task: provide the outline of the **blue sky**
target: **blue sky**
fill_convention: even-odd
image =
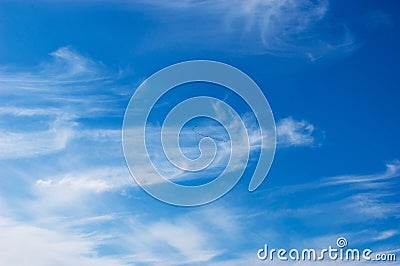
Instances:
[[[370,248],[377,252],[393,252],[400,256],[400,205],[399,200],[400,152],[399,53],[400,4],[396,1],[262,1],[86,1],[1,1],[0,9],[0,265],[266,265],[257,259],[257,250],[266,245],[277,248],[324,248],[335,243],[338,237],[345,236],[351,248]],[[237,185],[224,197],[204,206],[187,208],[168,205],[149,196],[133,181],[125,162],[121,140],[123,116],[131,96],[143,81],[158,70],[175,63],[197,59],[215,60],[235,66],[251,77],[265,93],[274,114],[277,130],[277,148],[274,161],[267,178],[256,192],[248,192],[252,163]],[[249,112],[240,100],[222,90],[191,84],[188,91],[177,89],[153,112],[154,126],[176,102],[201,92],[224,100],[245,113]],[[205,182],[223,168],[227,160],[224,152],[216,163],[214,170],[190,179],[171,170],[161,159],[156,164],[178,182],[193,184]],[[226,132],[209,121],[194,121],[197,130],[183,130],[189,137],[183,145],[193,145],[203,133],[212,134],[216,140],[226,140]],[[334,261],[298,262],[299,265],[336,265]],[[160,151],[155,139],[153,146],[155,158]],[[225,141],[216,141],[223,151]],[[348,264],[363,265],[367,263],[354,262]]]

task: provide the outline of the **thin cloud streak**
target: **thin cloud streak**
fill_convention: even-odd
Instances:
[[[275,0],[229,1],[225,0],[215,1],[166,1],[153,0],[151,1],[140,1],[139,7],[151,7],[152,11],[173,13],[175,19],[182,21],[189,19],[201,22],[207,30],[198,29],[198,35],[194,36],[182,27],[179,36],[175,36],[175,40],[200,43],[206,38],[209,43],[204,43],[205,47],[212,45],[214,50],[221,46],[225,49],[232,49],[236,52],[247,54],[268,54],[281,57],[304,57],[311,61],[315,61],[331,54],[341,54],[353,51],[356,47],[354,37],[346,25],[333,23],[329,19],[329,0],[302,0],[298,1],[284,0]],[[341,32],[334,35],[328,32]],[[231,45],[220,45],[227,42]],[[137,3],[130,5],[136,7]],[[201,19],[207,16],[207,20]],[[168,24],[168,19],[164,22]]]
[[[0,159],[28,158],[41,156],[63,151],[71,141],[84,138],[101,141],[120,141],[120,131],[111,129],[86,129],[79,120],[87,118],[94,119],[101,117],[123,117],[123,110],[120,103],[128,100],[127,96],[123,96],[112,86],[119,78],[114,75],[107,75],[109,71],[100,63],[80,54],[70,47],[62,47],[50,54],[51,60],[34,67],[30,71],[14,70],[4,68],[0,69],[0,99],[2,99],[0,109],[0,116],[3,120],[0,124]],[[124,86],[119,86],[119,92],[125,91]],[[26,96],[35,93],[35,97]],[[84,92],[86,97],[81,97]]]

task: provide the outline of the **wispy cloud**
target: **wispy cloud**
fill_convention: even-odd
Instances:
[[[382,240],[385,240],[400,234],[400,232],[397,230],[387,230],[382,232],[379,235],[373,239],[378,241]]]
[[[128,265],[132,264],[183,265],[255,265],[257,246],[267,240],[295,245],[303,245],[306,241],[329,242],[337,232],[345,233],[347,229],[353,226],[347,233],[361,244],[371,243],[379,247],[383,241],[398,239],[399,228],[389,225],[383,230],[367,228],[372,222],[398,219],[397,185],[400,167],[398,161],[388,163],[386,171],[363,175],[355,174],[323,178],[297,185],[275,187],[267,191],[256,191],[244,206],[239,191],[234,191],[229,195],[236,203],[223,199],[214,204],[194,209],[167,208],[149,197],[139,201],[131,200],[144,194],[131,179],[123,163],[123,156],[120,150],[121,129],[102,124],[91,126],[81,121],[122,114],[117,89],[108,86],[114,79],[102,79],[96,67],[103,68],[70,48],[64,48],[51,55],[64,64],[59,77],[47,77],[43,71],[49,67],[42,63],[40,71],[18,71],[8,76],[6,72],[1,72],[0,84],[6,88],[0,92],[2,99],[10,97],[16,101],[1,101],[0,116],[4,118],[0,124],[1,131],[0,152],[2,159],[25,158],[27,170],[20,168],[19,161],[4,161],[9,167],[1,170],[7,181],[18,188],[16,196],[5,188],[0,196],[0,234],[7,240],[0,243],[0,265],[24,265],[28,257],[30,265]],[[316,145],[315,126],[309,122],[288,117],[277,122],[278,145],[283,147]],[[207,136],[214,139],[224,153],[229,151],[225,135],[216,129],[205,126],[189,131],[183,148],[191,155],[196,155],[197,147],[189,146],[191,139]],[[250,150],[258,150],[260,139],[256,126],[247,121],[249,125]],[[106,150],[97,159],[96,150],[100,146]],[[302,232],[294,232],[293,228],[302,228],[310,225]],[[80,89],[88,93],[88,98],[80,96]],[[183,177],[180,172],[172,172],[174,178]],[[52,67],[59,66],[60,62],[52,62]],[[8,171],[14,164],[17,171]],[[310,199],[299,202],[299,197]],[[222,166],[222,157],[216,164]],[[52,155],[41,159],[40,155]],[[138,161],[144,155],[137,154]],[[30,97],[32,90],[36,97]],[[148,169],[141,169],[145,175]]]
[[[208,29],[203,31],[201,27],[196,31],[201,37],[192,35],[184,28],[180,29],[181,35],[175,36],[175,41],[201,42],[203,38],[207,39],[208,45],[215,44],[214,49],[223,43],[229,42],[230,46],[224,45],[224,49],[233,49],[242,53],[271,54],[277,56],[303,56],[313,61],[330,54],[347,52],[353,50],[355,41],[349,29],[344,24],[334,23],[329,18],[329,5],[328,0],[302,0],[298,1],[284,0],[272,0],[230,1],[223,0],[217,1],[143,1],[142,4],[149,5],[156,10],[166,10],[175,14],[174,19],[167,17],[163,18],[172,22],[177,18],[181,20],[192,19]]]
[[[207,234],[202,230],[184,220],[175,224],[165,221],[156,223],[150,226],[150,234],[158,240],[177,250],[186,258],[186,262],[179,264],[198,262],[206,262],[212,259],[221,253],[211,249],[207,251],[209,244],[207,238]],[[190,237],[186,236],[190,235]]]
[[[398,231],[397,224],[391,224],[391,228],[385,227],[384,231],[380,232],[376,229],[372,230],[367,224],[379,221],[389,221],[393,219],[398,219],[398,210],[400,206],[396,199],[397,192],[396,189],[399,183],[399,172],[400,166],[397,160],[392,163],[388,163],[386,171],[368,175],[347,175],[325,178],[299,185],[286,186],[285,188],[271,188],[271,193],[268,193],[268,198],[276,200],[283,197],[290,201],[291,209],[281,209],[273,211],[265,211],[270,218],[283,220],[288,219],[293,221],[292,219],[302,223],[306,223],[313,226],[315,230],[314,236],[318,234],[317,232],[325,232],[329,229],[337,230],[344,230],[343,234],[353,239],[352,241],[361,245],[370,244],[377,244],[373,241],[384,240],[396,236]],[[296,199],[305,195],[309,198],[309,203],[296,203]],[[375,187],[376,182],[382,183],[379,187]]]
[[[277,128],[277,144],[282,147],[297,146],[313,146],[315,143],[315,139],[314,134],[315,129],[314,125],[304,120],[295,120],[291,117],[287,117],[278,121],[276,126]]]
[[[118,76],[114,74],[101,63],[93,60],[80,54],[70,47],[62,47],[50,54],[50,59],[28,69],[9,67],[4,67],[0,68],[0,85],[2,89],[0,92],[0,99],[2,99],[1,113],[25,115],[43,114],[41,106],[46,105],[46,112],[52,112],[52,114],[61,109],[65,114],[66,110],[72,116],[86,116],[82,112],[83,107],[87,114],[96,115],[112,111],[112,107],[116,108],[117,106],[110,106],[104,105],[119,103],[126,89],[122,86],[115,87],[114,83]],[[31,93],[35,93],[35,97],[25,97]],[[86,96],[82,100],[82,94]]]
[[[52,63],[42,65],[44,74],[48,74],[48,68],[57,65],[57,67],[52,74],[56,75],[57,79],[63,78],[66,80],[70,80],[78,78],[79,76],[84,78],[86,82],[91,79],[88,78],[100,79],[99,72],[103,66],[98,62],[93,61],[88,57],[83,56],[76,51],[70,47],[62,47],[54,51],[49,54],[54,58]]]
[[[63,191],[66,196],[70,199],[74,192],[78,194],[86,194],[87,192],[100,193],[109,191],[120,190],[127,186],[132,185],[132,181],[129,175],[129,173],[126,167],[104,167],[98,168],[88,171],[80,171],[68,173],[60,177],[52,177],[43,179],[39,179],[35,182],[42,198],[46,191],[50,192],[55,195],[59,194]]]
[[[44,155],[62,150],[66,147],[67,143],[74,133],[71,125],[67,123],[56,121],[54,121],[50,128],[44,131],[32,132],[8,132],[3,129],[0,132],[0,159],[20,158],[27,157],[34,157],[40,155]]]
[[[181,265],[204,263],[214,259],[222,253],[223,249],[219,243],[211,244],[216,230],[226,236],[236,228],[235,223],[225,226],[225,221],[214,217],[213,212],[173,215],[167,221],[146,215],[154,215],[142,206],[125,206],[131,197],[137,197],[138,189],[123,162],[123,156],[120,150],[121,130],[101,123],[95,119],[118,116],[122,122],[121,97],[118,90],[109,86],[116,78],[102,78],[102,65],[85,57],[67,46],[51,53],[52,60],[28,71],[4,69],[0,74],[0,84],[6,89],[1,91],[0,97],[13,101],[3,101],[0,108],[1,124],[0,158],[10,165],[2,174],[11,176],[10,182],[19,187],[15,197],[10,197],[10,192],[0,195],[0,205],[4,211],[0,218],[0,233],[13,241],[1,241],[1,251],[0,265],[22,265],[28,257],[30,265],[124,265],[146,263],[164,265]],[[14,169],[14,159],[29,161],[24,167],[30,169]],[[104,247],[120,251],[118,257],[101,253]],[[101,145],[106,151],[100,159],[96,157],[96,149]],[[114,208],[126,210],[126,214],[114,213]],[[217,211],[229,217],[229,211],[221,208]],[[94,126],[90,126],[91,118],[97,121]],[[124,203],[114,205],[123,199]],[[154,249],[161,250],[158,255]],[[203,226],[210,227],[210,232]]]
[[[328,178],[323,185],[327,186],[332,185],[352,185],[360,187],[366,186],[373,189],[373,185],[377,185],[381,184],[386,181],[391,181],[388,179],[396,178],[400,176],[400,160],[394,160],[394,161],[386,164],[386,171],[381,173],[362,175],[346,175]]]
[[[365,175],[346,175],[335,177],[322,178],[299,185],[287,185],[283,187],[274,187],[261,192],[256,204],[251,206],[249,210],[240,209],[247,223],[252,220],[256,221],[252,230],[246,230],[242,228],[241,235],[248,233],[249,244],[260,243],[251,249],[241,249],[234,258],[229,258],[211,262],[210,265],[264,265],[265,261],[256,260],[256,250],[266,244],[271,248],[313,248],[318,249],[336,245],[335,242],[338,237],[346,237],[351,248],[361,248],[367,247],[377,252],[400,254],[397,245],[399,237],[398,216],[399,205],[397,201],[398,194],[397,189],[399,183],[398,160],[387,164],[386,171]],[[343,180],[350,176],[352,181],[361,180],[365,183],[382,182],[386,184],[377,190],[374,186],[360,187],[359,182],[341,183],[331,183],[332,180]],[[335,261],[308,262],[302,261],[291,263],[295,265],[337,265]],[[352,261],[343,263],[350,265],[370,265],[367,261]],[[269,263],[273,265],[283,265],[287,263],[277,260]],[[386,262],[390,265],[396,265],[396,262]],[[308,198],[300,202],[299,198]],[[250,233],[256,231],[256,236]]]
[[[111,74],[102,64],[80,54],[70,47],[63,47],[49,54],[52,60],[46,61],[28,71],[22,69],[0,68],[0,97],[1,101],[0,110],[0,159],[36,157],[64,150],[71,140],[83,138],[96,139],[106,138],[109,140],[114,137],[120,138],[120,132],[108,129],[83,129],[79,121],[83,118],[94,119],[100,117],[123,117],[123,112],[120,103],[127,100],[127,96],[121,96],[124,90],[123,86],[116,90],[113,84],[118,77]],[[84,99],[82,93],[86,94]]]
[[[0,233],[9,240],[0,242],[0,265],[7,265],[75,265],[126,265],[124,258],[115,258],[97,254],[104,239],[103,234],[97,234],[87,229],[88,224],[104,223],[104,219],[89,219],[97,205],[95,201],[108,193],[123,194],[133,182],[127,169],[121,166],[118,147],[121,137],[121,130],[108,124],[99,124],[99,120],[118,117],[122,120],[123,110],[121,102],[128,101],[124,86],[115,86],[118,77],[99,62],[82,55],[70,47],[63,47],[51,53],[49,59],[28,69],[9,67],[0,67],[0,158],[4,164],[2,170],[2,180],[9,180],[10,191],[3,187],[0,202],[2,213],[0,217]],[[96,161],[100,147],[106,148],[106,163]],[[108,213],[103,217],[114,217]],[[82,221],[80,225],[76,225],[78,220]]]
[[[145,177],[146,185],[155,184],[160,181],[154,178],[154,174],[153,167],[157,168],[158,172],[170,180],[181,181],[186,181],[194,179],[206,179],[213,178],[220,175],[224,171],[230,160],[233,166],[227,171],[234,172],[243,169],[252,162],[258,160],[255,155],[260,149],[262,140],[267,142],[267,149],[274,145],[267,136],[261,137],[259,128],[254,117],[251,119],[249,114],[243,114],[242,120],[246,126],[247,132],[247,136],[241,135],[238,124],[233,118],[235,114],[225,113],[216,107],[215,111],[219,120],[222,121],[226,120],[225,128],[231,135],[242,136],[239,140],[236,150],[232,150],[232,141],[221,125],[216,125],[200,124],[185,130],[179,134],[179,146],[169,150],[168,159],[164,154],[164,149],[166,144],[161,141],[161,126],[149,126],[146,130],[146,136],[147,150],[152,163],[151,167],[147,167],[145,162],[147,158],[141,154],[137,153],[135,149],[125,150],[125,153],[140,166],[140,169],[135,169],[136,174]],[[303,120],[299,121],[290,117],[279,120],[277,124],[277,145],[282,148],[295,147],[301,146],[306,147],[317,145],[314,136],[314,125]],[[184,171],[186,169],[190,169],[194,162],[186,158],[197,158],[200,154],[200,141],[204,138],[208,138],[212,139],[215,145],[202,146],[202,153],[213,154],[210,158],[209,164],[199,173]],[[175,130],[164,126],[163,131],[165,139],[172,141],[178,137]],[[141,145],[142,139],[132,138],[124,140],[129,147],[134,147]],[[143,129],[137,127],[133,127],[129,129],[131,136],[139,136]],[[243,158],[248,152],[250,155],[248,160],[238,159],[236,158]],[[231,156],[234,152],[241,154],[233,159]],[[178,170],[175,164],[183,168]],[[263,131],[268,134],[268,130]]]
[[[68,265],[117,265],[125,265],[124,261],[117,258],[97,257],[94,247],[98,245],[98,241],[94,241],[88,238],[75,236],[68,233],[42,228],[29,224],[14,221],[0,217],[0,233],[5,241],[0,241],[0,265],[24,265],[28,264],[33,266]]]

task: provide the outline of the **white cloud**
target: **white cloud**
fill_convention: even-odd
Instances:
[[[35,200],[25,203],[27,207],[46,217],[51,213],[67,213],[86,212],[89,207],[82,202],[92,202],[102,197],[104,193],[108,192],[128,196],[126,191],[137,186],[131,177],[126,167],[112,167],[98,166],[100,167],[88,170],[79,170],[56,176],[38,178],[31,189],[31,195]]]
[[[380,234],[373,239],[376,240],[381,241],[379,240],[384,240],[388,239],[392,237],[400,234],[400,232],[396,230],[388,230],[384,231],[380,233],[378,233]]]
[[[132,201],[127,216],[119,216],[112,213],[95,213],[98,206],[113,208],[118,201],[108,201],[107,194],[124,195],[124,190],[135,185],[125,167],[107,167],[101,160],[99,169],[94,165],[75,168],[73,161],[78,154],[66,155],[65,166],[57,170],[57,174],[44,174],[42,169],[30,172],[30,180],[23,185],[28,186],[29,197],[22,197],[17,200],[16,208],[7,208],[7,214],[24,217],[25,222],[0,217],[0,235],[4,236],[0,244],[0,265],[25,265],[24,259],[29,258],[30,265],[121,265],[136,263],[146,263],[159,265],[212,264],[228,253],[227,245],[239,245],[238,240],[252,241],[254,236],[250,234],[243,237],[245,229],[244,221],[251,222],[251,216],[240,217],[240,212],[247,213],[237,206],[239,214],[232,213],[232,206],[213,208],[209,205],[202,211],[185,214],[168,213],[166,221],[157,211],[137,208],[140,203]],[[24,108],[17,106],[3,106],[0,110],[0,115],[11,115],[14,119],[44,117],[50,126],[48,130],[38,127],[36,131],[29,130],[1,131],[8,141],[1,142],[1,154],[10,158],[18,158],[63,150],[70,141],[82,139],[98,142],[119,141],[121,131],[111,129],[82,129],[75,119],[82,116],[80,108],[84,101],[72,93],[73,97],[69,97],[69,104],[58,108],[43,109],[32,106]],[[282,217],[302,218],[320,222],[317,218],[340,206],[340,217],[330,215],[328,219],[336,218],[333,225],[337,222],[348,224],[349,220],[362,222],[373,219],[384,219],[397,214],[398,204],[386,203],[381,199],[390,191],[372,194],[356,192],[352,197],[345,197],[339,202],[335,196],[325,195],[331,202],[306,206],[296,206],[291,209],[281,210],[269,209],[269,215],[263,217],[263,224],[270,228],[276,228],[274,224],[269,222],[274,219],[282,221]],[[287,118],[278,122],[278,138],[283,136],[282,146],[309,146],[315,143],[313,125],[305,121],[297,121],[291,118]],[[363,176],[351,175],[323,179],[327,187],[356,184],[386,183],[384,188],[388,188],[387,182],[391,182],[398,173],[398,164],[387,164],[387,172]],[[257,259],[255,252],[238,254],[239,258],[226,261],[217,265],[253,265]],[[68,73],[85,73],[88,63],[83,62],[64,51],[59,51],[56,56],[61,60],[76,60],[80,63]],[[103,245],[112,245],[122,252],[121,258],[110,257],[98,253]],[[260,140],[256,132],[250,131],[250,140],[251,148],[256,148]],[[393,237],[394,229],[373,235],[381,239]],[[111,223],[107,230],[92,224]],[[36,80],[34,86],[25,79],[30,90],[40,85]],[[44,98],[51,91],[50,85],[46,83]],[[93,107],[91,104],[88,112],[93,112],[103,105]],[[261,207],[268,208],[269,201],[262,201]],[[55,93],[50,98],[64,97],[66,95]],[[319,184],[312,187],[313,191],[325,187]],[[68,87],[62,81],[61,91],[66,91]],[[0,201],[0,207],[9,205]],[[59,165],[50,165],[50,169]],[[147,217],[153,213],[156,217]],[[261,241],[257,232],[257,241]],[[143,154],[136,154],[139,159]],[[315,193],[316,198],[322,194]],[[65,116],[70,111],[72,115]],[[146,174],[146,169],[140,169]],[[357,219],[352,218],[357,213]]]
[[[6,67],[0,68],[0,154],[0,159],[24,158],[35,157],[46,155],[64,150],[71,141],[84,138],[96,141],[120,141],[120,130],[110,129],[99,129],[81,128],[79,119],[86,118],[95,119],[99,117],[122,117],[124,109],[118,104],[123,100],[127,100],[127,95],[123,96],[119,93],[125,90],[119,86],[119,91],[112,87],[117,78],[115,75],[109,75],[107,70],[102,64],[80,54],[70,47],[62,47],[51,53],[51,59],[39,65],[26,70]],[[81,97],[83,92],[86,97]]]
[[[56,121],[53,124],[50,129],[44,131],[32,132],[13,132],[2,130],[0,130],[0,159],[32,157],[44,155],[62,150],[65,148],[68,142],[74,134],[72,127],[68,123]]]
[[[66,78],[64,79],[72,78],[76,78],[79,76],[83,76],[86,80],[90,77],[94,78],[98,77],[98,72],[100,67],[99,63],[94,61],[87,57],[83,56],[74,50],[70,47],[62,47],[51,53],[50,54],[56,62],[51,63],[51,66],[55,66],[53,65],[57,63],[56,74],[60,76],[57,78]],[[51,67],[46,65],[46,74],[48,74],[48,67]],[[62,72],[59,70],[63,70]]]
[[[24,108],[12,106],[10,107],[0,107],[0,115],[4,115],[21,116],[60,116],[62,112],[60,109],[51,107],[47,108]]]
[[[344,24],[334,23],[329,18],[329,5],[328,0],[301,0],[297,1],[287,0],[258,0],[242,1],[238,0],[200,1],[164,1],[154,0],[152,1],[142,1],[142,4],[165,8],[175,11],[175,19],[197,21],[207,29],[203,31],[201,27],[197,27],[196,36],[182,28],[179,36],[174,35],[175,41],[193,41],[200,42],[206,38],[208,43],[203,45],[215,44],[214,50],[219,46],[229,49],[233,49],[237,52],[263,54],[270,54],[278,56],[303,56],[313,61],[332,53],[348,52],[354,49],[354,39],[348,28]],[[229,46],[220,44],[229,41]],[[333,35],[332,32],[341,32]]]
[[[61,110],[65,112],[67,109],[70,114],[78,117],[108,112],[116,113],[112,110],[117,106],[110,106],[110,100],[120,101],[122,96],[127,97],[125,94],[126,89],[124,86],[120,86],[116,89],[113,84],[118,79],[118,75],[112,73],[100,62],[91,59],[80,54],[70,47],[62,47],[50,54],[51,58],[38,65],[30,67],[29,70],[4,66],[0,68],[0,99],[4,99],[0,108],[0,115],[5,113],[20,115],[43,115],[43,106],[46,106],[46,114]],[[35,97],[27,97],[27,93],[30,95],[35,92]],[[82,93],[86,95],[82,99]]]
[[[277,144],[283,147],[294,146],[310,146],[314,145],[315,141],[313,134],[315,129],[314,125],[304,120],[299,121],[295,120],[291,117],[290,117],[279,120],[277,123]]]
[[[78,171],[69,173],[59,177],[49,178],[44,180],[40,179],[35,183],[42,189],[65,191],[86,191],[98,193],[109,191],[117,190],[132,184],[129,173],[126,167],[102,167],[100,168],[88,171]]]
[[[400,163],[397,159],[392,162],[386,163],[386,171],[365,175],[346,175],[322,178],[316,181],[300,185],[294,185],[285,189],[285,193],[296,193],[326,189],[331,189],[328,199],[332,200],[322,203],[318,206],[314,206],[304,209],[304,213],[308,211],[318,213],[318,209],[329,211],[330,209],[343,210],[343,213],[352,216],[352,223],[356,220],[364,221],[378,219],[385,219],[389,217],[395,217],[397,214],[397,210],[400,206],[398,202],[387,199],[393,197],[396,192],[393,187],[399,182],[400,172]],[[337,219],[337,222],[348,222],[347,217],[344,219]],[[341,195],[351,192],[350,194],[344,197]]]
[[[224,131],[222,131],[220,126],[203,125],[196,127],[196,130],[186,131],[179,135],[180,141],[180,148],[169,149],[169,159],[163,156],[164,152],[162,144],[160,140],[161,131],[161,127],[155,126],[149,126],[146,131],[146,139],[149,154],[153,165],[150,166],[144,161],[148,159],[141,154],[137,153],[135,149],[124,150],[126,151],[138,167],[135,168],[136,174],[145,177],[146,184],[158,183],[158,179],[153,178],[154,175],[153,166],[159,171],[159,173],[170,180],[178,181],[199,178],[199,175],[184,171],[174,166],[171,162],[181,166],[186,167],[185,161],[182,158],[182,152],[187,156],[193,158],[199,155],[199,142],[200,138],[205,137],[212,138],[217,146],[207,147],[209,153],[215,153],[215,157],[211,163],[202,172],[203,178],[207,178],[219,175],[225,168],[229,162],[231,151],[231,141]],[[302,146],[311,146],[315,145],[315,140],[314,135],[315,131],[313,125],[303,120],[299,121],[290,117],[282,119],[277,122],[277,145],[283,148]],[[266,136],[261,137],[258,127],[254,120],[250,119],[250,115],[246,114],[242,118],[247,128],[247,138],[240,139],[236,152],[243,154],[254,152],[260,149],[262,138],[265,142],[271,140]],[[238,131],[239,125],[235,124],[229,117],[236,115],[225,113],[215,106],[217,115],[221,121],[225,119],[230,122],[223,126],[232,134],[239,135]],[[233,166],[229,171],[234,172],[246,167],[250,161],[255,159],[250,155],[249,161],[241,160],[232,161]],[[125,140],[127,147],[136,147],[142,143],[142,140],[133,137]],[[176,131],[164,126],[164,134],[169,136],[165,139],[173,139],[178,137],[172,134]],[[131,128],[129,135],[138,137],[143,129],[139,127]],[[268,149],[272,144],[267,146]],[[192,136],[196,134],[199,136]],[[268,133],[265,129],[264,132]]]
[[[388,179],[396,178],[400,176],[400,160],[394,160],[394,161],[386,164],[386,170],[385,172],[366,175],[346,175],[328,178],[324,184],[325,186],[334,185],[354,185],[360,187],[373,188],[374,186],[378,186],[382,185],[384,181],[388,181]]]
[[[98,242],[93,240],[66,232],[55,231],[28,224],[20,223],[0,216],[0,234],[2,237],[2,241],[0,241],[0,265],[23,265],[42,266],[63,265],[67,266],[72,265],[97,266],[108,265],[125,265],[122,259],[103,257],[99,257],[96,253],[95,247],[98,245]]]
[[[158,240],[177,250],[185,259],[185,263],[202,262],[207,262],[221,253],[208,248],[209,245],[205,231],[200,229],[185,221],[179,221],[175,224],[168,222],[159,222],[152,225],[150,227],[149,233]]]
[[[56,121],[51,122],[50,128],[42,131],[16,131],[16,132],[0,129],[0,159],[31,158],[50,154],[64,150],[70,141],[74,140],[83,139],[99,142],[119,142],[121,138],[121,130],[98,129],[82,130],[78,128],[78,124],[72,121],[60,121],[60,119],[56,119]]]
[[[120,237],[125,241],[125,245],[131,248],[132,255],[131,258],[133,263],[141,263],[148,262],[159,265],[210,265],[212,261],[219,260],[217,257],[226,253],[227,241],[236,241],[240,238],[236,234],[241,224],[240,219],[229,219],[233,217],[237,218],[232,210],[221,206],[217,207],[210,206],[206,209],[201,208],[185,212],[180,215],[170,215],[164,219],[154,219],[150,221],[144,221],[140,218],[136,219],[130,219],[129,226],[125,229],[125,233]],[[225,220],[222,224],[220,219],[224,219],[223,215],[227,215]],[[133,234],[136,237],[128,237]]]
[[[110,213],[106,215],[79,217],[71,216],[55,216],[53,212],[35,213],[37,220],[27,223],[17,222],[8,218],[0,217],[0,233],[7,238],[0,243],[0,265],[24,265],[23,261],[28,256],[30,265],[54,265],[55,261],[62,265],[134,265],[144,263],[148,263],[160,265],[196,265],[200,263],[208,263],[225,252],[223,239],[236,239],[230,236],[234,231],[220,231],[222,225],[215,226],[214,220],[218,210],[225,214],[232,215],[229,210],[220,207],[216,209],[211,208],[206,211],[215,215],[203,216],[204,212],[195,210],[182,215],[169,215],[167,220],[159,220],[154,217],[147,217],[148,212]],[[99,255],[99,249],[103,246],[109,246],[120,251],[118,256]],[[236,220],[232,220],[231,225],[235,227]],[[24,257],[17,256],[24,253]],[[5,251],[10,251],[3,255]]]
[[[46,99],[55,99],[62,96],[67,100],[69,95],[70,97],[78,100],[76,93],[83,90],[92,89],[91,82],[98,82],[98,86],[102,82],[107,81],[110,77],[105,69],[100,62],[96,62],[89,58],[83,56],[69,47],[62,47],[50,54],[51,59],[32,67],[28,70],[9,67],[2,67],[0,70],[0,84],[2,88],[0,95],[17,96],[24,97],[24,92],[37,92],[36,96],[41,100]]]
[[[266,229],[262,230],[268,243],[272,245],[281,245],[281,239],[285,239],[285,245],[297,247],[324,247],[335,241],[338,237],[343,236],[351,243],[351,247],[360,247],[367,246],[373,250],[386,252],[397,249],[396,244],[399,233],[396,221],[399,217],[398,212],[400,205],[397,200],[398,196],[397,188],[399,184],[400,169],[398,161],[386,164],[386,171],[363,175],[348,175],[329,177],[303,183],[299,185],[289,185],[267,189],[259,200],[264,203],[263,208],[257,208],[259,213],[252,211],[259,220],[263,219],[264,223],[276,228],[281,228],[282,224],[286,224],[282,230],[277,230],[276,235],[270,234]],[[309,229],[306,234],[299,232],[292,232],[290,238],[285,232],[292,230],[293,225],[297,226],[306,225]],[[286,202],[283,206],[277,208],[275,202]],[[363,265],[367,262],[359,262],[349,265]],[[297,198],[307,198],[306,202],[297,200]]]
[[[121,169],[102,169],[86,172],[78,172],[55,178],[38,179],[31,189],[35,192],[27,199],[23,199],[17,211],[13,210],[10,214],[23,213],[25,222],[18,222],[0,216],[0,232],[4,237],[0,244],[0,265],[23,265],[24,258],[29,257],[30,265],[65,265],[133,265],[145,263],[161,265],[189,265],[209,262],[225,252],[223,239],[237,239],[234,234],[238,232],[238,219],[231,219],[236,216],[232,211],[221,206],[190,211],[179,214],[171,213],[167,215],[168,219],[160,219],[156,212],[146,211],[149,206],[144,209],[137,209],[140,203],[134,201],[129,211],[122,213],[103,212],[103,208],[99,209],[100,214],[95,214],[97,205],[113,207],[111,203],[102,196],[104,191],[114,191],[118,192],[126,186],[126,181],[131,181]],[[98,252],[104,247],[111,247],[120,251],[118,256],[108,256]],[[122,176],[118,176],[119,171]],[[3,251],[8,253],[3,255]]]

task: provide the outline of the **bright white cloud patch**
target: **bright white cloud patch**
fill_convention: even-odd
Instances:
[[[86,80],[89,77],[94,77],[98,76],[98,71],[100,67],[99,63],[96,62],[87,57],[81,55],[75,51],[70,47],[62,47],[57,50],[49,54],[54,58],[53,66],[55,63],[60,68],[55,70],[59,73],[55,74],[66,78],[68,77],[75,78],[83,75]],[[59,71],[63,69],[63,72]]]
[[[86,192],[101,193],[111,191],[119,190],[132,184],[127,168],[123,167],[103,167],[88,171],[81,172],[83,171],[69,173],[63,176],[45,179],[40,179],[35,182],[42,194],[44,190],[53,191],[54,194],[64,193],[70,196],[74,193],[80,194],[81,193],[85,194]]]
[[[99,243],[88,238],[80,237],[72,235],[68,232],[63,232],[51,230],[28,224],[20,223],[0,217],[0,234],[2,237],[2,241],[0,241],[0,265],[21,265],[44,266],[60,265],[61,266],[78,265],[111,266],[124,265],[125,263],[120,259],[101,257],[96,256],[95,246]]]
[[[290,117],[279,120],[277,123],[277,140],[278,144],[284,147],[293,146],[310,146],[314,144],[315,140],[313,134],[315,129],[314,125],[304,120],[297,121]]]

